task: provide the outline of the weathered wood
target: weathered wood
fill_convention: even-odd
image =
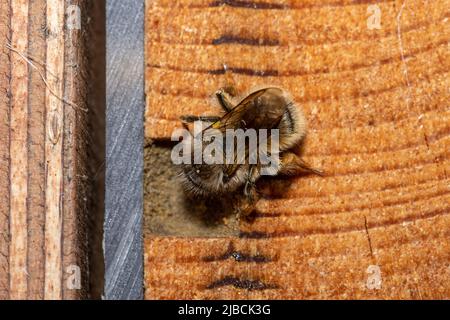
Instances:
[[[142,181],[143,159],[143,120],[144,98],[143,78],[144,40],[143,32],[144,16],[144,0],[109,0],[107,4],[107,79],[106,94],[107,98],[106,181],[105,222],[104,228],[105,238],[104,244],[105,254],[105,299],[141,299],[143,295],[142,285],[143,281],[142,227]]]
[[[73,299],[87,297],[89,292],[88,277],[87,211],[89,200],[88,142],[90,137],[87,128],[89,113],[87,103],[88,85],[86,52],[87,34],[75,23],[79,18],[87,31],[88,15],[78,16],[79,12],[87,12],[87,2],[83,0],[71,1],[48,0],[44,1],[11,0],[0,3],[1,20],[0,25],[0,109],[1,113],[0,174],[0,195],[2,199],[0,222],[1,235],[0,240],[1,255],[0,262],[0,299]]]
[[[450,30],[448,0],[370,1],[333,0],[320,2],[306,0],[230,1],[188,0],[178,1],[176,6],[169,0],[148,0],[146,12],[146,83],[147,103],[145,125],[145,138],[167,140],[175,127],[181,127],[178,117],[183,114],[210,114],[219,109],[211,108],[210,98],[214,91],[232,81],[241,93],[259,85],[278,85],[288,90],[303,110],[308,120],[309,132],[304,149],[304,159],[314,167],[324,169],[326,177],[311,176],[261,182],[259,188],[264,197],[258,204],[254,221],[240,221],[239,237],[187,238],[147,235],[145,241],[145,296],[150,299],[187,298],[313,299],[386,298],[409,299],[449,298],[450,206],[449,188],[450,150],[449,76],[450,58],[448,48]],[[374,6],[381,14],[380,29],[368,27]]]

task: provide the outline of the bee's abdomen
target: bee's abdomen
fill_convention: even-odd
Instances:
[[[286,107],[279,125],[280,135],[280,143],[281,151],[284,151],[293,147],[299,143],[304,137],[306,133],[306,120],[301,110],[298,106],[293,103],[289,103]]]

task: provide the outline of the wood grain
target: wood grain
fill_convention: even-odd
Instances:
[[[149,139],[169,140],[174,129],[182,126],[177,117],[183,114],[212,114],[220,109],[211,103],[211,95],[220,87],[232,82],[241,93],[259,85],[278,85],[290,91],[308,118],[309,131],[304,148],[304,160],[325,171],[326,177],[298,177],[287,180],[262,181],[259,186],[263,198],[258,204],[254,221],[240,223],[240,236],[220,238],[183,238],[148,235],[145,240],[145,286],[147,299],[326,299],[437,299],[450,297],[450,203],[449,154],[450,109],[449,0],[367,1],[317,1],[299,0],[234,1],[182,0],[174,7],[167,0],[148,0],[146,12],[146,87],[147,99],[145,134]],[[381,13],[381,29],[370,29],[367,25],[370,5],[377,5]],[[370,287],[373,265],[381,271],[381,288]]]
[[[10,143],[10,181],[11,185],[10,212],[10,225],[11,243],[10,250],[15,253],[10,256],[10,298],[15,299],[26,298],[27,286],[26,263],[27,249],[27,229],[22,227],[27,224],[27,199],[28,195],[27,172],[28,167],[27,146],[27,135],[28,111],[25,107],[28,99],[28,81],[27,77],[28,73],[28,66],[19,55],[13,55],[11,59],[11,101],[10,126],[11,130]],[[21,52],[26,52],[28,35],[27,29],[29,8],[28,1],[20,0],[11,1],[11,42],[15,44],[15,48]]]
[[[0,193],[4,200],[4,204],[0,206],[0,275],[0,299],[6,299],[9,295],[9,248],[10,228],[9,230],[10,194],[9,178],[10,172],[10,162],[8,157],[3,155],[9,154],[10,136],[10,80],[11,76],[10,57],[7,47],[0,46],[0,86],[1,90],[0,99],[0,112],[2,116],[0,123],[0,154],[2,155],[0,158]],[[5,2],[0,2],[0,35],[1,39],[7,39],[10,35],[10,18],[11,12],[9,3]]]
[[[63,97],[63,82],[58,80],[64,77],[64,22],[65,6],[63,2],[57,1],[47,1],[47,31],[50,36],[47,41],[47,77],[49,85],[46,94],[46,143],[45,148],[46,170],[46,198],[45,244],[46,251],[45,260],[45,299],[61,299],[62,295],[62,217],[62,187],[63,179],[62,130],[64,126],[63,103],[58,97]],[[55,95],[51,94],[51,88],[53,88]]]
[[[74,299],[88,296],[87,221],[88,195],[88,163],[87,158],[89,135],[87,131],[88,112],[82,110],[87,108],[86,45],[86,34],[66,26],[66,18],[71,17],[70,4],[78,6],[82,11],[87,8],[84,0],[73,1],[48,0],[44,1],[11,0],[0,3],[1,20],[0,27],[0,111],[2,116],[0,126],[0,195],[3,201],[0,207],[0,299]]]

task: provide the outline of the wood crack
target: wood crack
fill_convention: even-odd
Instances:
[[[369,233],[369,229],[368,225],[367,218],[368,217],[364,216],[364,223],[365,231],[367,236],[370,252],[370,253],[373,258],[374,254],[373,251],[371,238]]]
[[[260,280],[246,279],[242,279],[235,277],[230,276],[226,276],[219,280],[213,282],[206,286],[206,289],[215,289],[221,287],[228,286],[232,286],[237,289],[245,289],[250,291],[257,290],[279,289],[279,285],[268,284]]]

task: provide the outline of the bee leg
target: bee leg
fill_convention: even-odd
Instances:
[[[253,201],[254,194],[254,190],[256,186],[254,182],[250,181],[247,181],[244,187],[244,195],[249,199],[247,200]]]
[[[248,197],[252,195],[251,193],[251,189],[254,188],[255,188],[255,182],[253,177],[254,173],[255,166],[254,165],[250,165],[250,166],[246,181],[244,188],[244,195]]]
[[[229,93],[230,88],[222,88],[215,93],[219,103],[224,110],[226,112],[230,112],[233,108],[234,107],[231,101],[230,96],[234,96],[233,95]]]
[[[239,216],[242,217],[247,217],[254,211],[258,198],[258,194],[255,187],[253,183],[246,183],[245,189],[248,191],[244,191],[245,195],[238,201],[237,210],[236,210]]]
[[[247,180],[244,187],[244,194],[250,203],[254,203],[256,199],[256,195],[257,193],[256,188],[256,184],[253,176],[255,167],[251,165],[247,178]]]
[[[219,116],[203,116],[187,115],[183,115],[185,116],[181,116],[180,119],[184,124],[192,123],[197,121],[208,122],[215,122],[221,119],[221,117]]]
[[[320,176],[324,175],[323,171],[313,168],[308,164],[302,160],[299,156],[294,153],[290,152],[286,152],[281,155],[281,166],[280,170],[277,174],[288,176],[292,176],[302,174],[315,174]]]
[[[235,210],[239,217],[248,217],[254,210],[257,202],[259,198],[259,195],[257,191],[255,182],[253,178],[253,174],[254,166],[251,165],[249,173],[247,177],[247,181],[245,183],[243,191],[244,195],[236,195],[234,206]]]

